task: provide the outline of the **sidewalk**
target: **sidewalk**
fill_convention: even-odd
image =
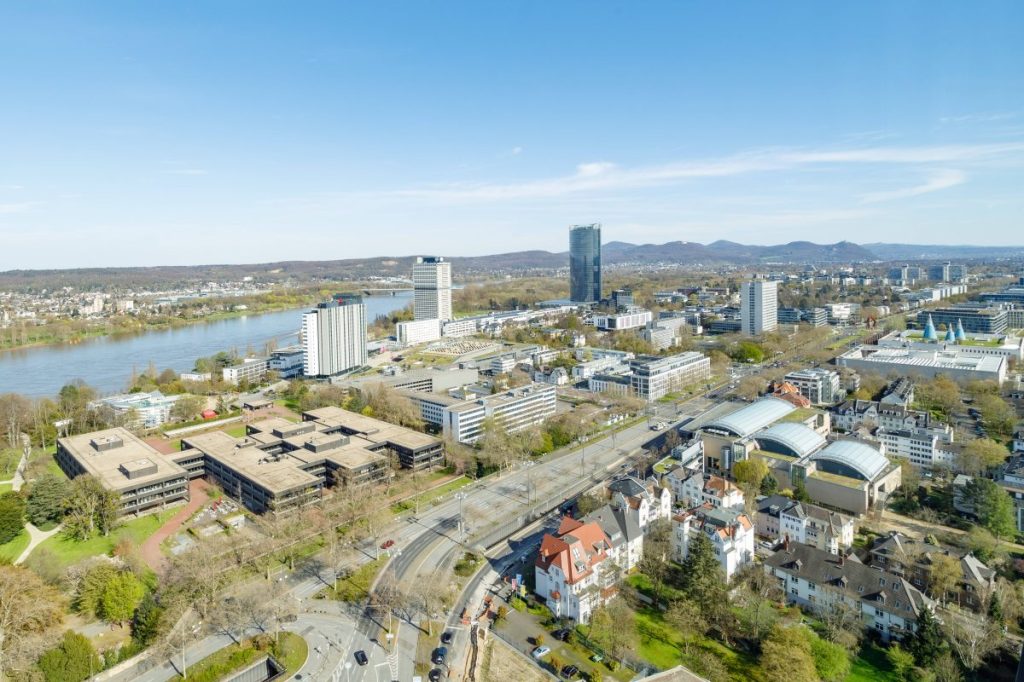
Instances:
[[[57,533],[62,529],[62,523],[48,531],[42,531],[30,522],[26,522],[25,527],[30,536],[30,543],[21,554],[13,563],[16,565],[23,563],[37,546]]]
[[[184,507],[143,543],[140,549],[140,553],[144,561],[157,573],[161,573],[166,565],[166,557],[160,549],[163,541],[175,534],[190,517],[207,503],[209,499],[208,491],[211,486],[201,479],[197,479],[189,482],[189,503]]]

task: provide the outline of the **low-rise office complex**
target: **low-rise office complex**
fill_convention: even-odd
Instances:
[[[812,405],[831,405],[837,402],[846,394],[841,391],[841,384],[839,374],[833,371],[821,368],[810,368],[792,372],[785,375],[784,379],[798,389],[799,393],[808,399]]]
[[[883,375],[894,374],[927,378],[943,375],[958,381],[990,380],[1001,384],[1006,378],[1007,364],[1005,357],[966,355],[955,348],[931,350],[917,350],[906,348],[892,348],[876,346],[860,346],[839,356],[836,361],[838,365],[860,371],[872,372]]]
[[[302,423],[275,418],[247,424],[245,437],[236,438],[221,431],[185,436],[181,442],[181,451],[168,455],[160,453],[122,428],[59,439],[57,461],[70,478],[86,473],[94,476],[108,489],[120,492],[123,514],[162,508],[171,503],[188,499],[188,480],[205,477],[214,480],[231,496],[256,513],[284,511],[319,500],[325,488],[337,485],[356,486],[382,481],[391,475],[390,461],[393,456],[403,468],[423,468],[443,462],[443,446],[438,438],[336,408],[324,408],[304,413]]]
[[[171,410],[181,395],[166,396],[158,391],[148,393],[131,393],[106,397],[92,403],[93,407],[106,406],[112,410],[119,422],[131,427],[154,428],[169,421]]]
[[[511,433],[541,423],[556,412],[556,387],[550,384],[532,383],[528,385],[492,394],[462,396],[439,393],[426,393],[406,390],[402,392],[419,410],[424,421],[442,429],[444,433],[462,443],[474,443],[482,434],[485,421],[490,419],[500,424]]]
[[[692,351],[666,357],[642,355],[629,360],[632,390],[637,397],[649,401],[655,401],[688,385],[707,380],[711,374],[710,359],[701,353]]]

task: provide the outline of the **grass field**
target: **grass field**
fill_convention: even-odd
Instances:
[[[347,577],[338,581],[337,591],[329,587],[321,593],[328,599],[358,603],[366,599],[369,595],[369,588],[377,574],[388,559],[383,555],[377,559],[361,566]]]
[[[60,533],[42,543],[36,551],[43,548],[50,552],[61,566],[66,567],[92,556],[109,554],[122,538],[128,537],[136,546],[140,545],[176,513],[176,508],[157,514],[152,514],[136,519],[128,520],[105,537],[97,536],[82,542],[70,539]]]
[[[429,490],[407,499],[392,505],[392,512],[397,514],[404,511],[416,509],[418,504],[421,507],[428,505],[435,500],[439,498],[463,487],[471,482],[467,477],[461,476],[445,484]]]
[[[892,672],[883,650],[872,644],[868,644],[863,647],[857,658],[852,661],[852,669],[845,682],[899,682],[900,678]]]
[[[12,490],[12,484],[10,483],[0,483],[0,494],[8,492]]]
[[[27,530],[23,529],[14,539],[7,543],[0,546],[0,559],[5,559],[12,562],[17,559],[29,544],[30,540]]]
[[[308,656],[308,645],[301,636],[288,632],[280,632],[279,642],[266,652],[255,649],[251,644],[251,640],[245,640],[240,644],[233,644],[214,653],[188,668],[187,679],[196,682],[215,682],[222,679],[231,673],[240,670],[259,658],[265,653],[272,654],[286,669],[281,679],[289,679],[302,667]],[[174,681],[183,680],[181,676],[177,675],[170,679]]]

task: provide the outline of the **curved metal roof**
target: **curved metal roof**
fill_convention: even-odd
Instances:
[[[816,431],[803,424],[786,422],[775,424],[755,434],[755,440],[769,440],[782,445],[789,449],[798,457],[802,457],[821,449],[826,443],[826,439]]]
[[[851,468],[864,476],[866,480],[870,481],[889,466],[889,461],[878,451],[867,444],[848,440],[840,440],[832,443],[811,457],[811,461],[828,460]]]
[[[721,429],[739,437],[746,437],[768,426],[796,409],[794,405],[786,401],[772,397],[765,397],[732,413],[708,422],[704,427]]]

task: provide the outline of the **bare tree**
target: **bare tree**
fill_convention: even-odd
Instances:
[[[0,565],[0,676],[14,667],[33,660],[25,657],[37,653],[39,639],[48,636],[61,621],[64,609],[63,599],[55,589],[47,585],[30,570],[16,566]]]
[[[951,607],[946,612],[942,625],[952,650],[965,668],[970,671],[977,670],[984,662],[986,658],[1000,647],[1004,637],[1001,627],[986,617],[967,613]]]

